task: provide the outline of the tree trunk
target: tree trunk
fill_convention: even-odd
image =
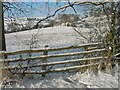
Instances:
[[[5,41],[4,28],[4,20],[3,15],[2,2],[0,0],[0,51],[5,51],[6,49]]]
[[[2,1],[0,1],[0,51],[6,51],[5,37],[4,30],[4,18],[3,14]],[[3,82],[4,77],[8,76],[9,74],[10,76],[10,72],[8,75],[8,70],[4,70],[1,68],[8,65],[8,63],[0,63],[0,83]],[[8,56],[2,55],[0,57],[1,60],[6,58]]]

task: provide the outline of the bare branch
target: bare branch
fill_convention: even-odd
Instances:
[[[57,12],[61,10],[72,6],[73,8],[74,5],[87,4],[92,4],[96,6],[104,4],[106,4],[106,2],[101,3],[103,2],[94,2],[96,3],[92,2],[83,2],[77,1],[79,2],[74,2],[73,4],[69,4],[62,7],[60,7],[55,11],[53,15],[48,16],[38,21],[37,24],[31,29],[35,28],[38,28],[39,23],[42,21],[46,20],[47,19],[55,16]]]
[[[85,39],[88,40],[88,38],[87,38],[82,34],[74,28],[75,31]]]
[[[75,13],[77,13],[77,12],[73,6],[73,4],[72,6],[70,2],[67,3],[71,6]]]

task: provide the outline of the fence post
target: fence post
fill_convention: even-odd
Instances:
[[[4,66],[4,63],[0,63],[0,83],[4,82],[3,81],[4,75],[3,77],[4,72],[2,71],[5,71],[1,68]],[[0,57],[1,61],[3,58],[1,54]]]
[[[7,62],[3,62],[1,63],[0,64],[0,83],[2,83],[5,77],[11,77],[12,75],[12,73],[7,69],[4,70],[2,67],[7,66],[10,64]],[[0,57],[1,60],[3,60],[7,58],[7,56],[3,54],[1,54]]]
[[[48,55],[48,50],[46,49],[50,46],[46,45],[45,46],[45,52],[44,50],[43,55]],[[42,61],[42,63],[47,63],[47,58],[44,58]],[[42,71],[46,71],[46,66],[42,66]],[[45,77],[45,74],[42,74],[42,77]]]
[[[98,72],[98,68],[100,64],[97,66],[97,65],[93,67],[92,68],[93,72]],[[95,57],[99,57],[100,55],[98,54],[101,54],[97,52],[92,55]],[[98,63],[100,61],[98,60],[94,60],[90,62],[93,64]],[[98,47],[97,47],[98,49],[100,48]]]
[[[100,64],[98,66],[98,71],[100,71],[105,70],[106,66],[105,63],[106,65],[105,61],[106,63],[106,58],[104,57],[107,57],[107,50],[106,46],[107,48],[106,44],[102,44],[100,48],[106,47],[105,48],[106,50],[102,53],[103,59],[102,58],[99,62]]]
[[[86,69],[87,68],[83,68],[81,72],[84,73]],[[87,51],[88,49],[88,47],[84,47],[84,51]],[[84,60],[83,65],[86,65],[87,63],[87,61],[85,61]],[[83,54],[85,55],[82,57],[86,58],[87,56],[87,54]]]
[[[106,62],[106,72],[109,73],[110,73],[111,67],[112,69],[111,64],[111,53],[112,55],[111,51],[111,47],[108,47],[107,52],[107,56],[108,58]]]
[[[94,67],[90,65],[89,68],[89,72],[91,72],[92,71],[92,67]],[[91,58],[92,54],[92,52],[89,56],[89,58]],[[92,60],[90,60],[89,63],[90,64],[92,64]]]

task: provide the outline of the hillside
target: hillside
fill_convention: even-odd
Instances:
[[[26,76],[22,79],[21,80],[19,76],[17,77],[19,78],[15,77],[15,80],[10,80],[6,81],[9,83],[4,87],[9,87],[30,88],[68,88],[66,87],[71,88],[118,88],[118,71],[119,69],[117,65],[112,71],[112,74],[107,74],[103,72],[99,71],[98,74],[94,73],[88,73],[88,72],[81,74],[80,72],[74,73],[61,73],[55,74],[57,73],[49,74],[44,78],[43,78],[39,76],[28,75]],[[78,45],[82,44],[81,40],[85,41],[84,40],[79,34],[74,31],[72,27],[58,26],[57,27],[53,27],[38,29],[28,31],[18,32],[14,33],[6,34],[6,38],[7,48],[8,51],[25,49],[36,48],[44,48],[45,45],[49,45],[49,47],[60,47],[65,46]],[[91,30],[84,28],[80,31],[87,35],[87,33]],[[14,83],[12,85],[8,84],[10,83]],[[1,85],[0,87],[3,87],[4,85],[3,86]],[[30,44],[32,44],[31,46],[30,48]]]
[[[7,49],[8,51],[15,50],[25,49],[36,48],[44,48],[45,45],[49,45],[49,47],[60,47],[65,46],[78,45],[82,44],[83,39],[84,40],[78,33],[74,31],[72,27],[58,26],[54,27],[52,27],[46,28],[36,29],[28,31],[18,32],[14,33],[6,34],[6,39]],[[88,29],[83,28],[82,31],[84,33],[88,32],[90,30]],[[30,44],[32,43],[32,45]],[[31,45],[31,48],[30,46]]]

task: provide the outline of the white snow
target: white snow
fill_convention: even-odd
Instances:
[[[82,40],[86,41],[76,32],[74,31],[72,27],[58,26],[54,27],[52,27],[39,29],[35,29],[33,30],[20,32],[8,34],[6,34],[6,39],[7,49],[8,51],[15,50],[26,49],[30,49],[30,45],[37,48],[44,48],[45,45],[49,45],[49,47],[64,46],[79,45],[83,43],[80,41],[84,41]],[[84,32],[87,30],[85,29],[81,30]]]
[[[16,87],[23,88],[29,88],[27,87],[32,88],[116,88],[120,87],[118,85],[118,77],[108,74],[104,73],[100,71],[99,70],[98,74],[85,72],[85,73],[82,74],[79,72],[75,74],[67,73],[63,73],[58,75],[56,74],[46,75],[46,77],[44,78],[40,77],[42,76],[35,77],[31,75],[27,75],[23,80],[19,80],[19,83],[13,86],[10,87],[13,87],[18,88]]]
[[[18,80],[19,84],[13,84],[13,86],[9,85],[7,86],[10,87],[29,88],[55,88],[53,87],[60,88],[118,88],[118,72],[119,68],[118,67],[114,70],[114,75],[104,73],[104,72],[99,71],[98,74],[90,73],[87,72],[82,74],[80,72],[76,73],[54,73],[46,75],[45,79],[38,75],[39,76],[28,75],[23,78],[25,79],[19,80]],[[53,27],[39,29],[27,31],[20,32],[8,34],[6,34],[6,41],[7,49],[8,51],[26,49],[30,49],[30,45],[32,41],[32,43],[34,48],[44,48],[45,45],[49,45],[49,47],[64,46],[66,46],[79,45],[83,43],[80,41],[85,40],[75,32],[72,27],[59,26],[51,28]],[[80,30],[82,30],[82,32],[86,31],[90,31],[84,28]],[[17,77],[15,77],[15,81],[17,78]],[[1,87],[2,87],[1,83],[0,86]],[[33,37],[35,38],[32,38]]]

